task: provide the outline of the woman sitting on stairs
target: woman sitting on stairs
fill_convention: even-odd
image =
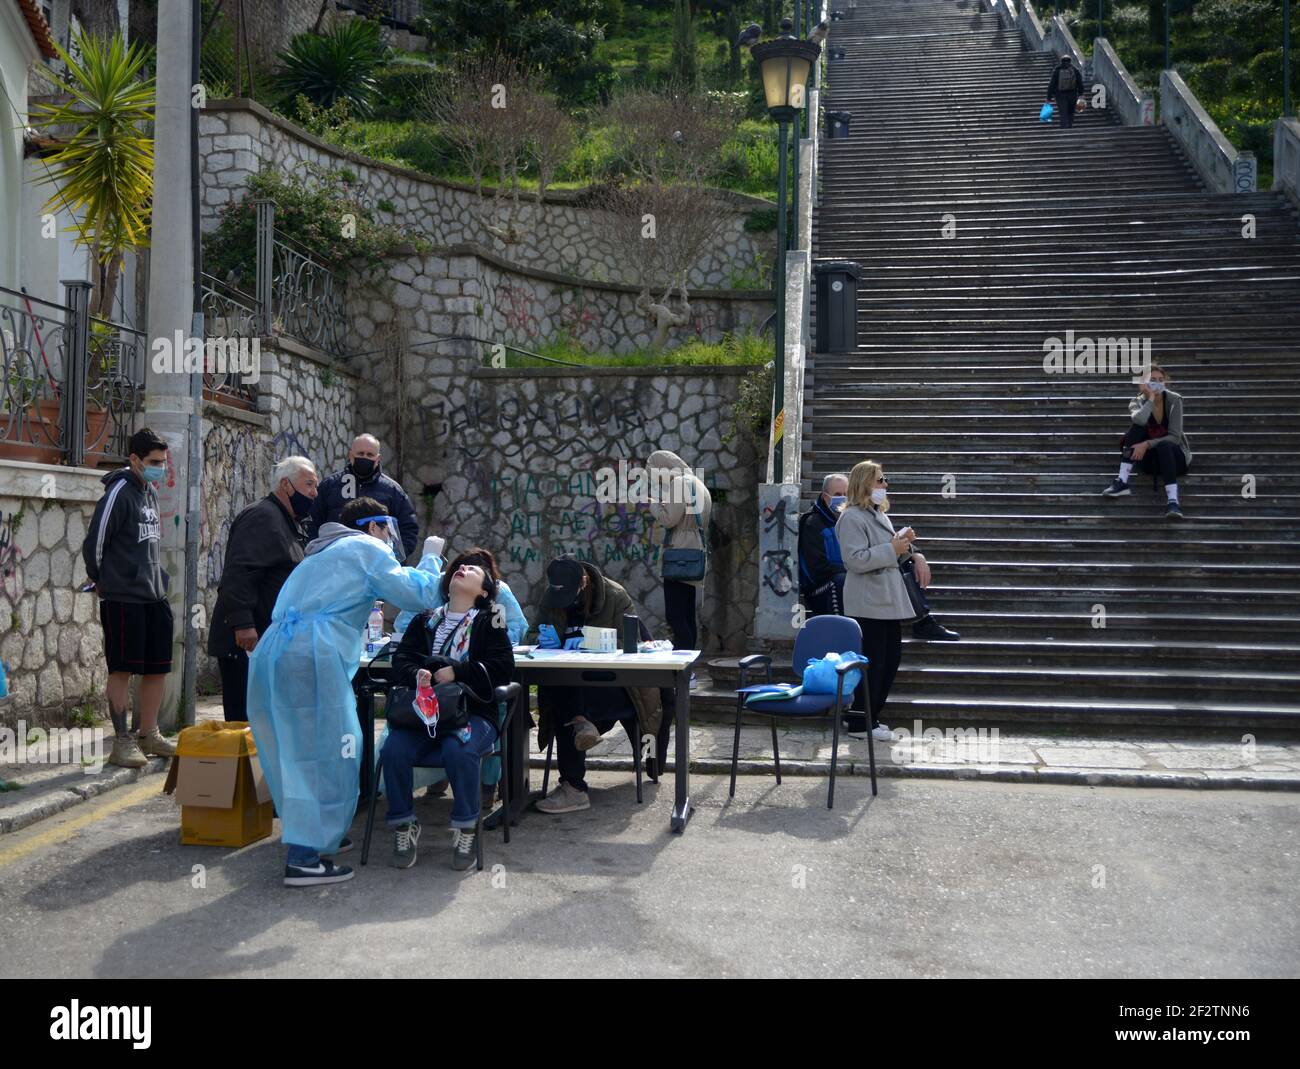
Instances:
[[[1183,515],[1180,505],[1177,479],[1189,470],[1191,454],[1187,437],[1183,430],[1183,408],[1181,395],[1168,389],[1169,375],[1157,364],[1152,364],[1147,381],[1140,386],[1140,396],[1130,401],[1129,407],[1132,423],[1121,443],[1122,459],[1117,477],[1101,494],[1110,498],[1130,495],[1129,479],[1133,470],[1160,475],[1164,482],[1167,497],[1166,518],[1181,519]]]

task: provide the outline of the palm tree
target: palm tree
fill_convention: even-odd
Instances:
[[[79,243],[89,247],[97,267],[90,312],[109,320],[125,252],[147,247],[153,176],[153,140],[151,134],[155,94],[154,78],[144,70],[151,51],[137,43],[127,48],[120,33],[103,39],[81,32],[76,43],[80,61],[59,48],[69,76],[66,81],[56,79],[67,98],[57,103],[36,105],[32,111],[32,123],[53,128],[58,149],[44,160],[49,169],[42,181],[55,183],[56,190],[41,210],[68,209]]]

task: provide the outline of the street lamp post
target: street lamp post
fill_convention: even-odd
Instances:
[[[1291,92],[1290,37],[1290,0],[1283,0],[1283,117],[1289,117],[1291,113]]]
[[[1170,26],[1170,0],[1165,0],[1164,5],[1164,69],[1171,69]]]
[[[776,39],[754,45],[750,51],[760,68],[769,116],[778,123],[778,182],[776,276],[774,280],[775,314],[775,347],[773,457],[774,480],[784,482],[784,363],[787,230],[786,226],[787,164],[789,125],[805,105],[808,79],[814,62],[820,54],[820,45],[796,39],[787,32]]]

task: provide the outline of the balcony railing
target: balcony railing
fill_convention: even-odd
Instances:
[[[56,459],[72,465],[124,461],[135,416],[143,399],[146,341],[143,332],[89,315],[90,282],[64,282],[66,303],[61,305],[0,287],[0,441],[9,457],[39,461]]]
[[[205,333],[208,338],[231,339],[257,339],[261,332],[261,316],[256,298],[204,272],[202,309],[204,316]],[[257,388],[255,383],[246,381],[235,368],[223,372],[209,372],[204,374],[204,390],[219,399],[234,400],[242,407],[256,408]]]

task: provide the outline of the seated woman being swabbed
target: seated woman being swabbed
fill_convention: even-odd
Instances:
[[[442,573],[439,583],[442,605],[413,617],[393,658],[394,684],[422,692],[436,684],[461,683],[468,717],[464,726],[452,731],[436,730],[433,735],[423,727],[387,729],[379,756],[387,802],[387,825],[394,830],[393,866],[406,869],[415,864],[421,829],[414,812],[415,768],[444,768],[453,796],[451,823],[454,832],[451,864],[459,871],[474,865],[476,853],[475,831],[481,804],[482,758],[494,747],[498,734],[498,711],[493,699],[493,689],[509,683],[514,667],[512,643],[501,607],[495,600],[500,587],[477,549],[460,554]]]

